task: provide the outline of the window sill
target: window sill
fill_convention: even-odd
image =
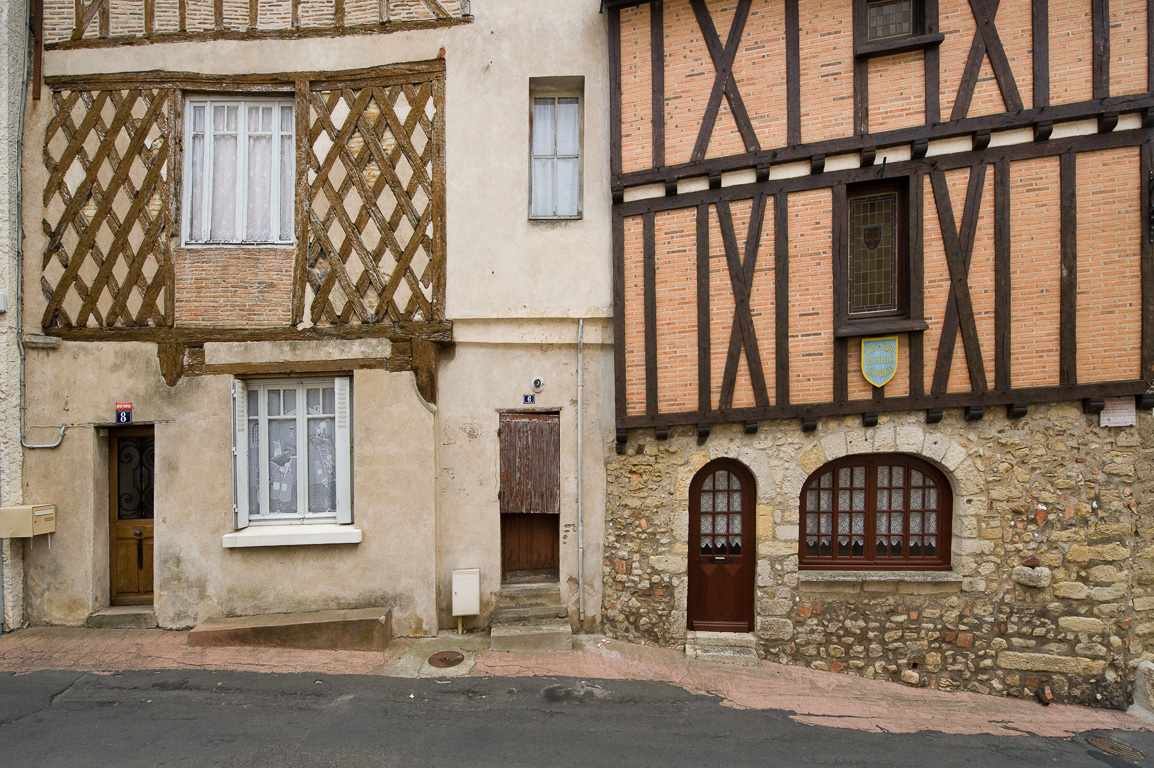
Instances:
[[[325,524],[296,524],[292,525],[256,525],[225,534],[222,542],[224,548],[235,548],[343,544],[359,544],[362,540],[362,530],[351,525]]]
[[[932,583],[961,583],[963,579],[959,574],[949,571],[893,570],[889,571],[875,570],[798,570],[798,577],[800,583],[848,583],[881,582]]]
[[[924,331],[928,329],[928,325],[925,321],[907,318],[882,318],[878,319],[852,322],[835,329],[834,334],[835,338],[845,338],[864,337],[892,333],[900,333]]]
[[[862,43],[856,49],[855,56],[860,59],[902,53],[917,50],[923,50],[939,46],[944,40],[944,33],[928,33],[894,39]]]

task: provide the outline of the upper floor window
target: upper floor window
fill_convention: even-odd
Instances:
[[[531,140],[530,219],[575,219],[581,217],[582,127],[581,91],[584,78],[534,78],[531,82]]]
[[[291,98],[251,98],[214,97],[187,99],[185,115],[184,215],[184,244],[292,243],[294,238],[295,153],[294,148],[294,106]]]
[[[901,314],[905,311],[903,284],[906,260],[903,233],[905,197],[901,188],[893,185],[871,186],[854,189],[848,196],[849,222],[849,313],[852,317],[864,315]]]
[[[800,502],[802,532],[799,543],[799,567],[813,569],[887,569],[944,569],[949,568],[952,497],[948,480],[932,465],[915,457],[895,454],[846,457],[823,466],[810,476],[802,490]]]
[[[914,0],[873,0],[867,3],[867,39],[872,42],[913,36],[921,33],[921,25],[918,15],[920,4]]]

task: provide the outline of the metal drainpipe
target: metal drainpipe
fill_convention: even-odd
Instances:
[[[583,319],[579,319],[577,346],[577,462],[577,527],[579,556],[578,561],[578,604],[579,626],[582,632],[584,627],[585,608],[583,514],[583,400]]]
[[[61,425],[58,437],[54,443],[38,444],[28,443],[26,437],[26,356],[22,334],[23,324],[22,314],[23,270],[23,175],[21,170],[24,141],[24,126],[29,76],[29,49],[31,41],[31,18],[25,25],[24,63],[24,75],[22,79],[16,150],[19,163],[16,175],[16,291],[14,310],[16,314],[15,327],[19,361],[19,403],[18,410],[20,442],[22,447],[28,449],[57,448],[62,442],[68,425]]]

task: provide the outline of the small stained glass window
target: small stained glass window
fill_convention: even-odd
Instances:
[[[876,0],[867,4],[868,28],[868,39],[872,41],[890,39],[915,35],[914,12],[914,0]]]
[[[897,293],[898,250],[897,245],[897,208],[899,203],[897,191],[888,191],[880,193],[857,196],[850,199],[850,314],[898,310]]]

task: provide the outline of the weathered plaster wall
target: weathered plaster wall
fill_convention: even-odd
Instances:
[[[20,155],[19,151],[21,100],[27,47],[25,37],[27,4],[19,0],[0,0],[0,32],[2,36],[0,66],[0,290],[13,302],[20,241],[17,196]],[[20,501],[20,468],[19,431],[17,417],[18,383],[18,358],[15,312],[0,314],[0,505],[9,505]],[[0,624],[9,629],[21,625],[23,599],[22,542],[0,539]]]
[[[72,426],[60,449],[28,454],[25,493],[58,505],[58,527],[50,550],[40,537],[26,550],[29,620],[36,623],[79,624],[92,612],[108,605],[108,431],[116,401],[134,402],[134,424],[155,424],[156,447],[155,500],[155,610],[162,627],[186,627],[215,616],[387,605],[394,609],[394,631],[400,635],[423,635],[435,631],[433,411],[419,398],[411,374],[369,370],[353,374],[353,523],[364,532],[362,544],[224,550],[221,537],[232,530],[230,376],[185,377],[171,390],[161,381],[154,345],[130,343],[69,343],[57,350],[36,352],[29,366],[32,414],[62,414]],[[309,348],[284,344],[278,350],[280,359],[311,357]],[[333,355],[347,356],[365,345],[352,342],[350,351],[333,342]]]
[[[685,643],[688,540],[688,489],[695,472],[710,460],[727,455],[746,463],[757,479],[757,539],[756,634],[764,657],[786,663],[902,681],[914,685],[1025,697],[1047,681],[1061,700],[1124,708],[1135,665],[1154,654],[1154,616],[1151,517],[1154,506],[1154,470],[1148,453],[1154,441],[1154,420],[1143,411],[1135,428],[1102,428],[1073,404],[1032,407],[1028,417],[1012,421],[999,415],[965,423],[960,411],[948,411],[940,425],[926,425],[921,414],[882,416],[877,428],[862,428],[857,418],[822,420],[816,433],[805,433],[794,423],[764,423],[757,435],[744,435],[740,425],[715,430],[701,446],[689,430],[674,430],[664,443],[641,431],[632,434],[625,455],[608,454],[604,621],[607,631],[621,637],[675,646]],[[826,462],[845,455],[897,451],[926,458],[946,472],[954,491],[952,570],[944,581],[923,581],[915,576],[877,580],[858,575],[837,581],[797,571],[799,494],[806,477]]]

